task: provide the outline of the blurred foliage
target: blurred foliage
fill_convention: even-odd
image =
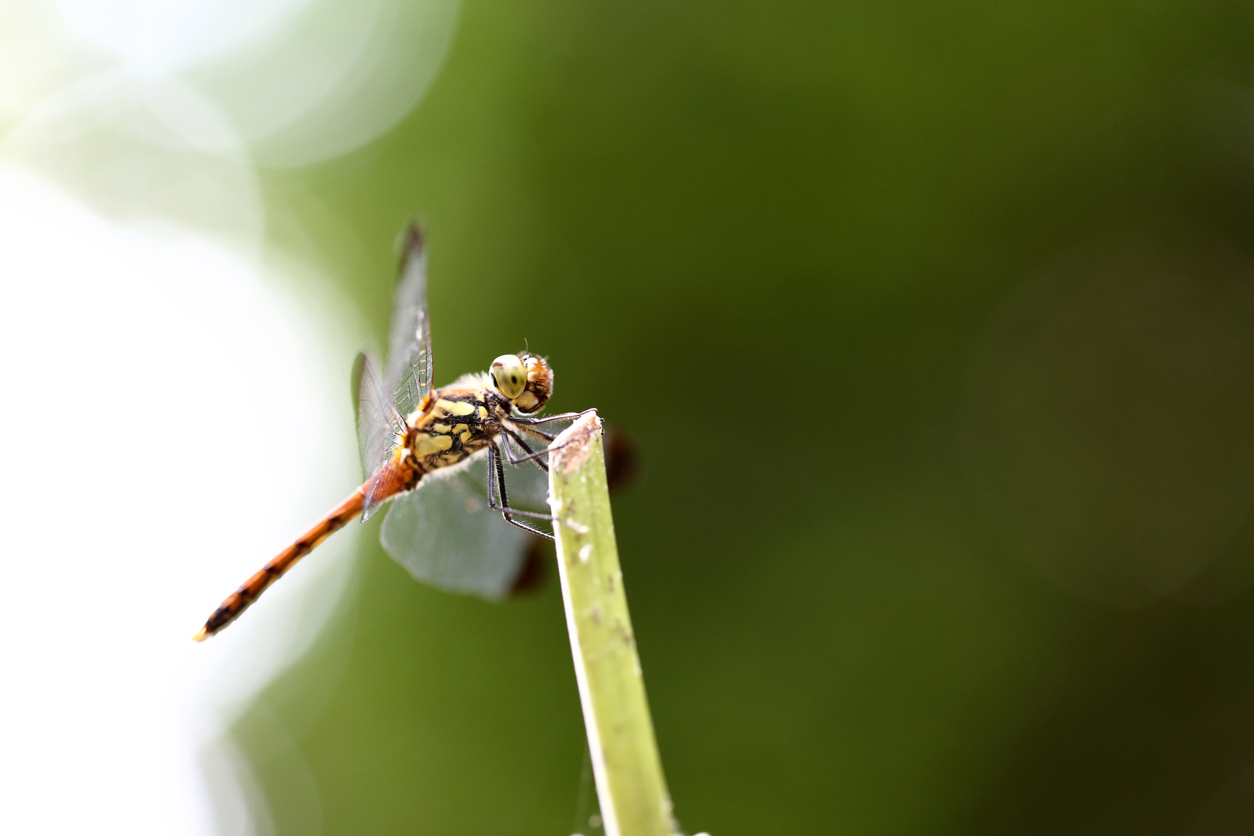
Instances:
[[[1239,3],[846,4],[466,2],[449,60],[422,106],[372,147],[325,165],[265,175],[276,246],[311,246],[384,334],[394,267],[391,240],[414,211],[430,226],[433,327],[440,383],[528,343],[556,366],[555,409],[597,408],[633,433],[644,454],[645,478],[615,504],[620,549],[663,758],[680,822],[722,836],[763,833],[1248,833],[1254,818],[1254,602],[1248,589],[1251,537],[1244,522],[1214,564],[1209,604],[1176,594],[1124,609],[1067,590],[1018,554],[972,480],[967,412],[971,354],[1007,293],[1073,249],[1112,238],[1191,230],[1246,262],[1251,230],[1251,9]],[[311,656],[272,687],[236,729],[280,833],[569,833],[578,795],[583,734],[555,577],[531,597],[499,607],[422,588],[369,538],[360,559],[360,587]]]

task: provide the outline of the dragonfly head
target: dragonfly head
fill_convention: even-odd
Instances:
[[[552,392],[553,378],[552,370],[544,359],[524,352],[520,355],[504,355],[497,358],[491,364],[489,375],[493,387],[512,402],[521,412],[532,413],[542,409]]]

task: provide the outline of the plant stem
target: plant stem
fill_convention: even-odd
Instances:
[[[550,446],[550,504],[558,521],[554,526],[561,584],[574,664],[604,828],[607,836],[671,836],[676,832],[646,696],[619,563],[607,487],[599,417],[591,411],[562,433]]]

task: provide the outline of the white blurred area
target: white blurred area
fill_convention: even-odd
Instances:
[[[263,801],[226,735],[230,724],[269,681],[313,645],[350,579],[356,526],[325,543],[225,632],[200,645],[189,638],[223,597],[354,488],[359,480],[347,378],[365,329],[313,265],[266,247],[268,218],[257,176],[261,166],[303,165],[351,151],[394,125],[423,96],[446,53],[456,21],[456,2],[269,0],[133,0],[118,2],[0,0],[0,372],[6,394],[0,416],[0,500],[8,510],[0,559],[7,595],[0,617],[0,833],[248,834],[272,832]],[[317,832],[317,789],[309,778],[309,832]],[[300,769],[296,750],[275,755]],[[275,741],[300,732],[278,728]],[[309,694],[311,715],[323,695]]]

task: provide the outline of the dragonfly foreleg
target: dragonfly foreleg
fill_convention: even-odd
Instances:
[[[540,418],[518,417],[513,417],[509,420],[517,424],[538,425],[560,420],[568,420],[578,418],[583,416],[595,410],[590,409],[582,412],[564,413]]]
[[[549,515],[509,508],[506,492],[503,467],[500,456],[494,445],[488,445],[488,505],[490,509],[501,512],[505,520],[515,526],[531,533],[553,540],[553,535],[521,521],[513,519],[514,515],[534,518],[552,522],[554,518]]]
[[[521,425],[516,428],[522,432],[530,436],[544,440],[549,444],[556,438],[555,434],[542,431],[530,426],[525,426]]]
[[[512,429],[505,427],[501,427],[502,432],[509,438],[512,438],[528,454],[532,456],[537,455],[527,443],[516,433]],[[502,437],[501,442],[507,459],[510,463],[515,465],[527,459],[515,459],[509,447],[508,438]],[[548,473],[548,468],[547,464],[538,457],[531,459],[542,471]],[[550,442],[553,437],[549,437]]]
[[[500,460],[501,453],[496,450],[495,445],[489,445],[489,506],[494,510],[540,519],[565,526],[581,533],[581,528],[551,515],[508,509],[505,497],[504,472]],[[533,461],[547,473],[549,469],[537,458],[565,445],[559,445],[556,449],[551,445],[542,450],[533,452],[527,444],[508,428],[501,426],[499,428],[503,434],[501,441],[505,457],[514,465],[529,461]],[[514,457],[505,435],[512,438],[527,451],[528,455]],[[492,488],[493,484],[492,474],[496,474],[496,480],[501,496],[500,508],[493,504]],[[526,530],[541,534],[549,539],[555,539],[550,535],[513,520],[506,514],[506,519],[513,524]]]
[[[503,441],[506,457],[512,465],[516,465],[528,461],[536,460],[540,457],[546,455],[556,449],[561,449],[561,445],[557,447],[549,446],[542,450],[531,452],[529,447],[518,439],[516,435],[509,433],[514,438],[527,450],[529,454],[515,457],[509,449],[507,443]],[[547,466],[543,468],[547,473]]]

